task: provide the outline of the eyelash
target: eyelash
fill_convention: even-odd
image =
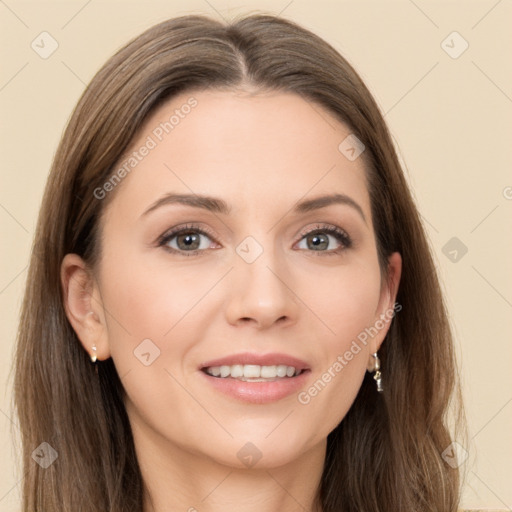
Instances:
[[[314,228],[301,232],[299,241],[309,235],[319,233],[332,235],[343,245],[337,249],[326,251],[308,251],[316,254],[314,256],[331,256],[338,255],[345,250],[351,248],[353,243],[348,234],[342,229],[330,224],[317,224]],[[182,251],[166,246],[168,242],[178,235],[189,232],[194,232],[208,237],[214,239],[214,235],[207,229],[194,224],[187,224],[187,225],[175,228],[165,233],[158,238],[157,245],[172,253],[177,253],[184,256],[194,256],[205,252],[205,250]]]

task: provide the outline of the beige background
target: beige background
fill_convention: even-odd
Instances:
[[[1,67],[0,71],[1,151],[0,231],[2,244],[0,284],[1,345],[0,372],[0,510],[7,512],[19,511],[20,472],[16,469],[11,425],[17,423],[11,412],[11,362],[30,245],[46,177],[63,128],[84,86],[109,56],[131,37],[164,18],[195,12],[229,19],[236,14],[255,10],[279,13],[302,24],[328,40],[355,65],[375,96],[393,133],[428,231],[445,287],[458,345],[469,424],[468,460],[462,465],[467,474],[463,503],[466,508],[511,510],[512,506],[512,268],[512,173],[512,80],[511,39],[512,4],[506,0],[444,2],[427,0],[309,2],[298,0],[228,2],[221,0],[127,2],[90,0],[52,2],[0,0]],[[42,59],[30,46],[42,31],[48,31],[60,46],[48,59]],[[468,250],[454,262],[453,246],[443,247],[455,236]],[[470,46],[455,59],[466,43]]]

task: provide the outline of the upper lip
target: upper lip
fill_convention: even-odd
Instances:
[[[245,352],[245,353],[234,354],[221,358],[205,362],[200,365],[199,369],[203,369],[216,366],[230,366],[238,364],[245,365],[275,366],[280,365],[292,366],[297,370],[305,370],[310,368],[307,363],[295,357],[281,353],[273,353],[261,354]]]

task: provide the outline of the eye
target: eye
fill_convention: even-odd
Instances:
[[[204,237],[211,240],[212,236],[207,230],[195,225],[191,224],[185,226],[177,227],[163,234],[158,241],[158,245],[163,247],[171,252],[183,254],[185,256],[195,255],[207,249],[211,247],[211,243],[205,242]]]
[[[213,236],[209,231],[194,224],[188,224],[186,225],[173,228],[162,235],[158,240],[157,245],[162,247],[170,252],[179,254],[185,256],[191,256],[198,255],[205,252],[205,250],[211,248]],[[319,225],[300,234],[302,240],[298,243],[306,242],[306,247],[299,247],[299,249],[305,249],[317,253],[316,255],[334,255],[338,254],[352,246],[352,240],[346,232],[337,226],[327,224]],[[338,247],[329,250],[329,245],[338,242]]]
[[[318,225],[307,231],[300,234],[303,239],[300,243],[305,242],[306,247],[298,247],[302,249],[309,249],[320,254],[316,255],[334,255],[338,254],[352,246],[352,240],[346,232],[337,226],[324,224],[326,225]],[[329,245],[332,240],[337,241],[340,247],[328,250]]]

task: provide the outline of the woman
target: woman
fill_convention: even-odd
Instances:
[[[459,399],[451,334],[436,272],[420,220],[378,107],[356,72],[328,43],[290,21],[266,15],[254,15],[226,24],[200,16],[183,16],[152,27],[115,54],[94,77],[74,111],[57,152],[44,195],[23,306],[16,358],[15,396],[23,442],[24,483],[23,511],[158,512],[166,510],[452,511],[458,507],[459,472],[442,459],[452,440],[445,418],[451,397]]]

